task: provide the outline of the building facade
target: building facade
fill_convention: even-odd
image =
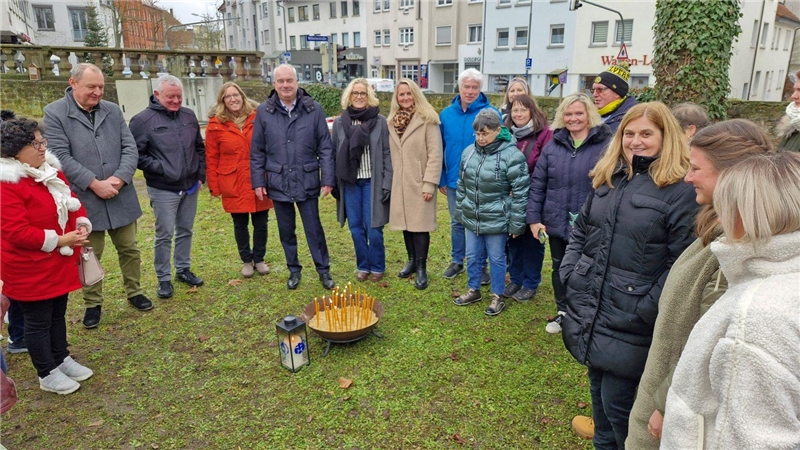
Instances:
[[[111,19],[108,9],[103,6],[108,0],[78,0],[56,1],[52,0],[32,3],[26,0],[10,0],[2,2],[4,19],[0,28],[0,34],[3,43],[21,43],[28,42],[39,45],[82,46],[88,29],[88,19],[87,10],[91,7],[97,8],[98,18],[106,28],[111,28]],[[115,46],[117,40],[109,33],[109,46]]]

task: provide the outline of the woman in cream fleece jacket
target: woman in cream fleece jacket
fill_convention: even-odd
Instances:
[[[661,449],[800,449],[800,305],[800,155],[788,152],[752,157],[720,175],[714,194],[714,204],[726,237],[710,244],[729,283],[729,289],[698,322],[691,334],[676,369],[667,400]]]

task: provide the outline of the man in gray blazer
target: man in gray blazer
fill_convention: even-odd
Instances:
[[[141,311],[152,309],[154,304],[143,294],[140,284],[141,264],[140,252],[137,245],[137,220],[142,213],[133,181],[138,161],[136,144],[118,105],[102,100],[105,79],[99,68],[93,64],[81,63],[73,67],[64,98],[47,105],[43,122],[49,150],[57,156],[74,191],[84,206],[94,228],[89,239],[97,257],[102,258],[106,232],[117,251],[127,299],[131,305]],[[103,281],[83,289],[86,310],[83,323],[86,328],[95,328],[99,325],[103,300]]]

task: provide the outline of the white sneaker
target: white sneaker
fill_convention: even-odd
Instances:
[[[80,388],[80,384],[75,381],[56,368],[51,371],[49,375],[44,378],[39,378],[40,388],[45,391],[56,393],[62,395],[71,394]]]
[[[561,332],[562,328],[561,324],[564,316],[565,316],[565,312],[559,311],[556,317],[553,318],[546,326],[546,331],[551,334],[557,334]]]
[[[61,372],[70,378],[75,381],[83,381],[91,377],[93,374],[92,370],[76,362],[71,356],[67,356],[58,368]]]

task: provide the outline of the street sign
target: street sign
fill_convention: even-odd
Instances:
[[[328,38],[327,36],[315,35],[307,35],[306,37],[306,41],[309,42],[328,42]]]
[[[525,63],[525,68],[527,69],[531,69],[532,67],[532,58],[526,58]]]
[[[291,61],[291,53],[287,51],[282,54],[282,59],[284,59],[286,61]]]
[[[315,77],[317,81],[321,83],[323,80],[323,74],[321,70],[316,70],[315,73]]]
[[[628,54],[626,46],[624,43],[622,43],[617,58],[619,60],[628,60]]]

